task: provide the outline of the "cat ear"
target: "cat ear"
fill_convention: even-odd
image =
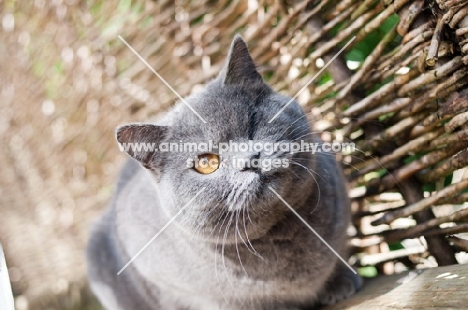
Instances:
[[[141,163],[147,169],[155,168],[158,164],[155,155],[157,150],[157,146],[167,137],[169,128],[164,126],[158,126],[150,124],[130,124],[126,125],[120,126],[116,128],[116,138],[119,143],[119,148]]]
[[[257,70],[254,62],[249,52],[246,44],[240,35],[236,35],[231,44],[226,63],[219,76],[223,84],[229,85],[232,84],[263,82],[262,78]]]

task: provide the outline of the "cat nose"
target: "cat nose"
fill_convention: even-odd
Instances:
[[[258,159],[260,158],[260,154],[259,152],[255,152],[248,155],[243,158],[242,166],[240,167],[239,167],[241,171],[252,170],[258,170],[259,168]]]

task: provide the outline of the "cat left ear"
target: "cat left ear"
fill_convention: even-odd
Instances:
[[[248,50],[247,44],[244,41],[240,35],[236,35],[231,45],[226,63],[219,76],[224,84],[226,85],[264,82],[257,70],[255,64]]]
[[[119,146],[121,150],[127,153],[142,164],[146,169],[153,169],[157,168],[159,161],[156,155],[157,147],[168,135],[168,127],[149,124],[130,124],[126,125],[120,126],[116,128],[116,138],[120,145]]]

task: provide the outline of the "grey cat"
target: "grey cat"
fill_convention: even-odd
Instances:
[[[347,258],[346,232],[350,219],[350,207],[344,180],[333,154],[276,150],[272,152],[231,150],[220,156],[214,151],[156,152],[130,149],[126,150],[131,157],[120,175],[114,196],[109,207],[93,228],[88,246],[88,274],[91,287],[106,309],[165,309],[306,309],[334,303],[351,295],[361,287],[361,280],[279,199],[278,193],[342,257]],[[211,141],[216,144],[225,141],[293,142],[301,140],[320,143],[319,138],[312,132],[305,115],[297,103],[293,102],[270,124],[272,117],[289,102],[290,98],[277,93],[264,83],[241,37],[237,35],[231,45],[226,63],[218,77],[208,84],[202,92],[184,99],[207,123],[202,121],[186,104],[180,103],[158,124],[129,124],[117,128],[116,135],[119,143],[171,143]],[[248,165],[253,160],[269,162],[280,159],[281,164],[272,167]],[[242,166],[230,164],[233,157],[245,159]],[[209,166],[197,167],[197,158],[201,164],[214,159]],[[117,274],[138,252],[139,254],[121,273]],[[157,235],[175,216],[173,222]]]

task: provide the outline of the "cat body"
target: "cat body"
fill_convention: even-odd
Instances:
[[[352,294],[360,287],[361,281],[284,203],[288,204],[341,256],[347,258],[346,232],[349,222],[349,204],[343,176],[331,153],[291,152],[278,149],[272,152],[258,151],[227,151],[219,157],[213,149],[207,157],[199,151],[165,152],[127,151],[133,158],[125,166],[120,176],[114,197],[101,219],[94,225],[88,247],[88,271],[91,287],[106,309],[204,309],[308,309],[318,304],[331,304]],[[308,143],[321,143],[312,132],[305,116],[297,103],[293,102],[272,123],[267,122],[291,99],[271,91],[258,73],[243,40],[237,36],[232,43],[227,62],[219,77],[208,84],[202,92],[186,98],[186,103],[196,111],[198,116],[185,104],[179,103],[160,124],[132,124],[119,127],[116,132],[119,143],[138,142],[156,143],[212,141],[216,144],[225,141],[244,143],[250,141],[279,143],[302,140]],[[201,157],[205,158],[216,157],[221,163],[207,173],[186,163]],[[233,165],[233,158],[271,162],[277,160],[288,165],[254,167]],[[125,266],[136,255],[135,260]]]

